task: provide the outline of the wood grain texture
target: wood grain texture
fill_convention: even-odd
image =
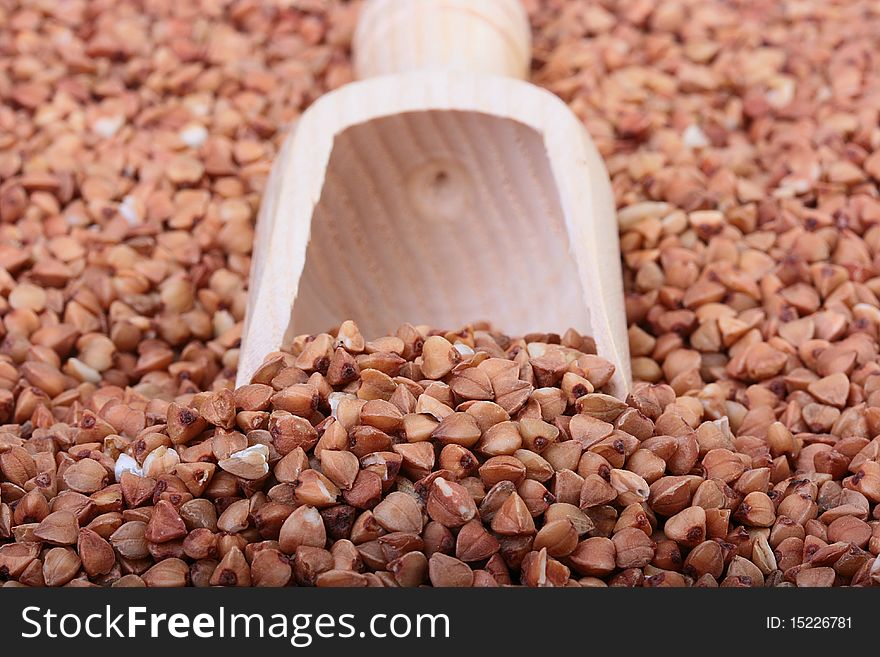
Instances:
[[[569,250],[562,209],[539,133],[519,122],[475,112],[422,111],[384,117],[346,129],[335,140],[320,200],[313,215],[311,238],[287,337],[322,331],[345,317],[355,316],[362,331],[374,337],[396,329],[403,322],[453,328],[484,318],[507,331],[523,334],[539,326],[548,330],[587,325],[583,294]]]
[[[369,0],[362,9],[354,39],[354,64],[356,75],[360,79],[389,74],[433,70],[458,70],[525,79],[528,75],[531,57],[531,35],[527,16],[519,0]]]
[[[630,374],[616,218],[611,188],[603,162],[580,122],[558,98],[523,81],[451,71],[384,76],[350,84],[320,99],[302,117],[276,160],[259,217],[248,310],[237,383],[246,383],[266,354],[297,333],[325,330],[350,316],[372,338],[404,320],[447,327],[486,318],[505,331],[563,330],[571,326],[596,338],[598,353],[617,365],[611,392],[622,397],[629,390]]]

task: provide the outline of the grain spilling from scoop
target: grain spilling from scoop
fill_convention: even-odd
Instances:
[[[405,324],[394,334],[369,340],[348,320],[330,333],[297,336],[288,350],[269,355],[245,387],[196,393],[188,404],[153,401],[144,411],[146,426],[131,437],[116,433],[111,423],[100,419],[1,434],[0,459],[6,497],[0,522],[0,571],[10,584],[154,586],[503,586],[823,586],[874,583],[880,538],[876,516],[880,497],[879,441],[851,436],[831,445],[791,431],[781,422],[738,416],[664,384],[639,383],[625,402],[604,392],[615,366],[594,354],[595,342],[574,332],[510,337],[480,323],[452,332]],[[833,396],[833,383],[806,394]]]

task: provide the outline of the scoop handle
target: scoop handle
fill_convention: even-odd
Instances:
[[[456,70],[524,79],[528,78],[531,56],[531,36],[528,18],[520,0],[367,0],[362,9],[354,36],[353,49],[355,74],[360,79],[383,75],[428,70]]]

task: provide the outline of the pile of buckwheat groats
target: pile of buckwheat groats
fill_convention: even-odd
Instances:
[[[593,354],[592,341],[574,332],[508,337],[479,324],[451,333],[404,325],[394,336],[362,336],[350,321],[322,335],[297,337],[289,353],[270,356],[249,386],[232,391],[246,296],[255,213],[273,156],[293,121],[314,98],[352,79],[348,51],[359,4],[324,0],[143,2],[0,0],[0,579],[7,586],[358,585],[811,586],[880,585],[880,302],[880,200],[880,54],[880,7],[870,1],[527,1],[535,38],[534,80],[561,96],[584,121],[609,166],[618,202],[635,387],[626,404],[602,393],[612,366]]]

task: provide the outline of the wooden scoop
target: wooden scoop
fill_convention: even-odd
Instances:
[[[245,385],[265,357],[300,334],[321,332],[352,318],[368,339],[384,335],[405,322],[453,329],[481,319],[510,334],[574,329],[594,337],[598,354],[614,363],[617,371],[609,385],[613,394],[624,397],[631,383],[615,206],[606,167],[581,123],[559,98],[525,81],[530,65],[530,33],[526,15],[518,0],[366,0],[353,42],[357,81],[322,97],[303,114],[275,161],[259,215],[247,315],[237,383]]]

